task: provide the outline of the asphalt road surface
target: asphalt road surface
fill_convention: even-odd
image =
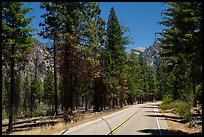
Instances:
[[[72,128],[68,129],[67,131],[62,134],[64,135],[159,135],[170,134],[168,131],[168,127],[166,122],[164,118],[158,111],[158,106],[159,102],[149,102],[151,103],[139,104],[138,104],[112,114],[98,119],[93,121],[88,122]]]

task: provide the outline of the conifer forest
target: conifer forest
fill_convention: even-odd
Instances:
[[[24,2],[2,2],[2,44],[1,48],[2,52],[2,120],[6,120],[9,122],[5,125],[7,133],[13,133],[16,120],[21,119],[50,116],[62,116],[65,123],[69,123],[71,116],[81,111],[85,112],[102,112],[111,109],[121,109],[128,105],[142,104],[146,102],[150,102],[161,101],[160,108],[165,109],[169,109],[174,108],[182,118],[192,122],[193,116],[190,110],[198,105],[202,107],[202,2],[161,2],[170,7],[165,10],[161,11],[162,20],[156,23],[165,27],[161,32],[155,32],[155,35],[160,35],[160,37],[156,38],[153,45],[144,51],[137,52],[133,49],[126,53],[126,45],[132,43],[132,37],[125,35],[127,31],[131,33],[127,26],[121,24],[116,10],[112,7],[109,11],[107,21],[101,17],[101,10],[99,2],[40,2],[40,8],[46,11],[40,15],[43,21],[38,24],[42,29],[41,32],[31,26],[34,16],[25,16],[36,9],[24,6]],[[49,46],[43,44],[33,36],[36,35],[40,36],[52,42]]]

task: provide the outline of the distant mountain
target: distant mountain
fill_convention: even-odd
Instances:
[[[38,40],[34,38],[32,39],[33,43],[32,46],[32,50],[29,57],[29,62],[26,69],[27,71],[25,72],[33,78],[34,78],[36,74],[36,78],[37,77],[41,79],[45,76],[46,72],[46,70],[52,66],[53,66],[53,62],[52,55],[49,48],[44,45]]]
[[[46,46],[44,45],[38,40],[34,38],[33,39],[32,51],[29,58],[29,62],[26,68],[26,73],[33,78],[36,76],[41,79],[45,76],[47,69],[52,68],[53,68],[53,56],[50,49]],[[148,47],[138,47],[134,48],[128,53],[127,53],[129,56],[130,52],[133,52],[137,54],[137,55],[142,54],[145,58],[147,62],[147,64],[153,67],[157,66],[159,62],[158,57],[159,59],[159,51],[161,43],[157,40],[155,40],[154,43],[147,48]]]
[[[149,45],[151,46],[147,48],[145,47],[138,47],[131,49],[131,50],[128,54],[128,55],[132,52],[136,53],[137,55],[142,54],[143,54],[143,55],[145,58],[147,62],[147,64],[151,66],[152,67],[157,66],[159,62],[158,57],[159,59],[159,51],[161,43],[156,39],[152,45]]]
[[[131,51],[137,54],[143,53],[147,48],[145,47],[135,47],[137,48],[133,48]]]
[[[145,51],[143,53],[144,57],[146,58],[147,62],[151,67],[156,66],[157,66],[159,62],[158,57],[159,59],[159,53],[160,45],[161,45],[160,41],[156,40],[154,42],[149,48],[145,49]]]

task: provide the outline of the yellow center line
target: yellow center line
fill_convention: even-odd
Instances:
[[[106,135],[110,135],[114,132],[126,122],[131,118],[138,112],[143,108],[141,108],[138,110],[128,118],[122,122],[117,126],[110,132]]]

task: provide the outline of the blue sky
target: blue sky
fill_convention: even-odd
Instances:
[[[128,32],[124,35],[130,35],[130,37],[132,37],[133,44],[127,45],[126,47],[126,51],[128,51],[133,48],[136,47],[148,47],[154,42],[155,38],[160,37],[159,35],[155,35],[156,32],[161,32],[163,27],[164,26],[158,25],[156,24],[161,21],[162,21],[161,12],[163,10],[167,8],[167,6],[166,5],[162,5],[161,2],[100,2],[101,14],[102,18],[107,22],[110,10],[112,6],[113,6],[121,24],[126,26],[129,27],[130,32]],[[41,27],[39,27],[39,23],[43,21],[43,19],[39,17],[42,15],[45,10],[39,8],[41,3],[37,2],[26,2],[26,3],[25,7],[30,6],[34,8],[34,12],[31,14],[36,16],[32,21],[33,27],[39,29],[37,30],[41,30]],[[38,39],[43,43],[45,44],[51,41],[48,40],[44,40],[44,39],[37,36],[34,36]]]

